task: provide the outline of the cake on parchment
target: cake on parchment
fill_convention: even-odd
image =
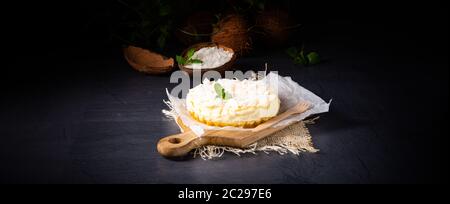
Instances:
[[[261,123],[264,122],[277,115],[280,105],[280,101],[277,94],[264,80],[250,80],[220,79],[216,81],[210,81],[205,79],[203,83],[189,90],[186,99],[186,107],[189,112],[196,120],[211,126],[230,126],[250,128],[255,127]]]

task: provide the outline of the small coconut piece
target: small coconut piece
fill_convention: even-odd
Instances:
[[[234,50],[236,54],[241,55],[247,53],[251,48],[251,40],[249,34],[249,29],[248,25],[246,21],[243,16],[237,15],[230,15],[219,21],[219,22],[214,30],[211,40],[212,42],[226,46]]]
[[[174,69],[174,58],[168,58],[160,54],[141,48],[133,46],[129,46],[124,49],[124,54],[125,58],[130,65],[136,70],[142,72],[150,74],[162,74],[170,72]]]

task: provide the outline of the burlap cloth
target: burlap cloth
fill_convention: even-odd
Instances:
[[[314,153],[320,151],[314,147],[309,130],[306,126],[306,124],[314,124],[314,122],[318,117],[312,119],[296,122],[277,132],[248,146],[248,148],[243,149],[231,147],[210,145],[197,148],[193,153],[194,158],[198,156],[205,160],[217,158],[222,156],[226,152],[234,153],[235,155],[239,156],[246,153],[257,154],[257,152],[263,152],[267,154],[271,152],[276,152],[282,155],[290,153],[297,155],[304,152]],[[168,110],[162,110],[163,113],[169,118],[176,122],[182,132],[187,128],[182,124],[180,124],[177,113],[172,109]],[[170,104],[167,105],[171,108]]]

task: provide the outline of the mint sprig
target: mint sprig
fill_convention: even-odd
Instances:
[[[222,98],[220,99],[226,100],[232,98],[231,94],[230,94],[227,92],[225,90],[219,83],[215,83],[214,86],[215,92],[216,90],[217,97]]]
[[[195,64],[204,63],[200,60],[198,59],[192,59],[193,56],[195,52],[195,49],[191,48],[193,49],[188,50],[185,57],[178,55],[176,55],[176,59],[177,63],[181,65]]]
[[[287,49],[286,52],[293,60],[295,64],[300,64],[306,66],[310,65],[314,65],[320,63],[320,59],[318,53],[316,52],[310,52],[307,54],[305,54],[304,49],[299,50],[295,47],[291,47]]]

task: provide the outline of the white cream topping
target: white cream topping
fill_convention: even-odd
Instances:
[[[198,116],[212,122],[233,123],[255,121],[264,118],[274,117],[278,112],[280,104],[278,96],[264,81],[241,80],[220,79],[213,83],[206,78],[203,83],[191,89],[187,95],[186,102],[188,111],[193,112]],[[232,97],[229,99],[223,99],[219,97],[214,88],[214,83],[219,83]]]
[[[196,51],[192,57],[192,59],[198,59],[202,61],[202,63],[198,63],[190,64],[186,65],[185,67],[192,69],[196,69],[213,68],[219,67],[230,61],[233,55],[233,53],[218,47],[205,47]]]

